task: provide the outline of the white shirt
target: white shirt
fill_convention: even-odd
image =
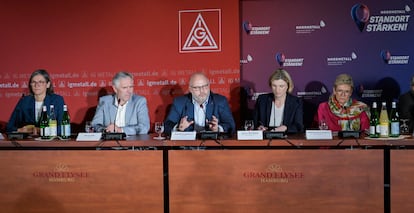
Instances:
[[[272,102],[272,106],[270,118],[269,125],[271,127],[277,127],[281,125],[283,120],[284,103],[280,108],[276,107],[274,102]]]
[[[36,101],[35,104],[35,121],[39,121],[42,110],[43,102],[40,102]]]
[[[207,101],[206,101],[202,104],[201,105],[197,103],[197,102],[193,100],[194,108],[194,127],[195,131],[198,131],[205,130],[206,115],[206,111]]]
[[[117,107],[117,111],[115,123],[118,127],[125,127],[125,119],[126,121],[125,117],[127,104],[129,103],[128,101],[123,105],[122,106],[117,103],[116,102]]]

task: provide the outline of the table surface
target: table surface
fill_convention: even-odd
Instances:
[[[139,135],[129,136],[124,140],[114,141],[116,140],[86,141],[76,141],[74,137],[69,140],[61,140],[43,141],[36,138],[31,138],[19,140],[7,140],[7,137],[0,141],[0,149],[21,148],[45,148],[50,147],[59,148],[88,148],[121,147],[127,148],[140,147],[156,147],[173,148],[186,146],[193,147],[221,148],[225,147],[230,149],[233,148],[265,148],[290,148],[294,149],[299,148],[343,148],[354,147],[373,148],[396,147],[414,148],[414,140],[411,135],[403,136],[399,138],[380,138],[374,139],[362,136],[359,138],[348,138],[342,139],[335,136],[332,140],[307,140],[304,134],[289,135],[284,139],[247,140],[239,140],[235,137],[215,140],[211,139],[203,140],[198,139],[196,140],[159,140],[153,139],[156,134],[149,134],[147,135]]]

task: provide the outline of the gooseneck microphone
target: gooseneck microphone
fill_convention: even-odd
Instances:
[[[116,112],[114,118],[114,123],[113,121],[114,126],[113,130],[114,134],[116,131],[116,124],[117,116],[119,108],[120,100],[121,102],[120,98],[117,99]]]
[[[348,111],[348,107],[344,106],[342,107],[344,108],[347,118],[347,129],[348,131],[352,131],[354,129],[350,128],[352,127],[351,124],[351,118]]]
[[[203,104],[199,104],[200,107],[202,111],[203,109],[204,119],[204,131],[209,131],[210,129],[209,123],[210,123],[208,118],[207,117],[207,112],[206,112],[207,110],[205,109]]]

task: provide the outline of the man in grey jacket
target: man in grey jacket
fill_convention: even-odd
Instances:
[[[112,87],[115,94],[111,95],[107,95],[99,98],[99,102],[92,123],[93,128],[97,132],[122,132],[128,135],[147,134],[150,127],[150,123],[146,98],[145,97],[134,94],[133,90],[134,86],[133,76],[126,72],[119,72],[112,78]]]

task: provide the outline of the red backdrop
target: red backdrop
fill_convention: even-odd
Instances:
[[[57,1],[51,0],[29,1],[20,0],[14,1],[0,0],[0,26],[2,30],[0,37],[0,61],[0,99],[1,103],[0,120],[4,126],[20,96],[28,93],[27,82],[32,71],[41,68],[48,70],[52,77],[56,93],[63,95],[68,106],[75,128],[93,117],[94,110],[97,104],[98,96],[112,92],[110,81],[115,73],[122,70],[132,73],[135,77],[135,92],[147,98],[150,113],[151,123],[164,119],[168,106],[174,97],[187,92],[189,74],[198,71],[204,72],[211,78],[213,91],[226,95],[230,100],[231,106],[237,119],[239,106],[238,93],[240,77],[239,70],[239,0],[223,1],[217,0],[213,1],[143,0],[139,1],[131,0],[102,0],[98,1],[88,0],[77,0]],[[194,27],[204,29],[204,40],[192,33]],[[187,39],[193,35],[197,36],[188,44],[190,48],[183,51]]]

